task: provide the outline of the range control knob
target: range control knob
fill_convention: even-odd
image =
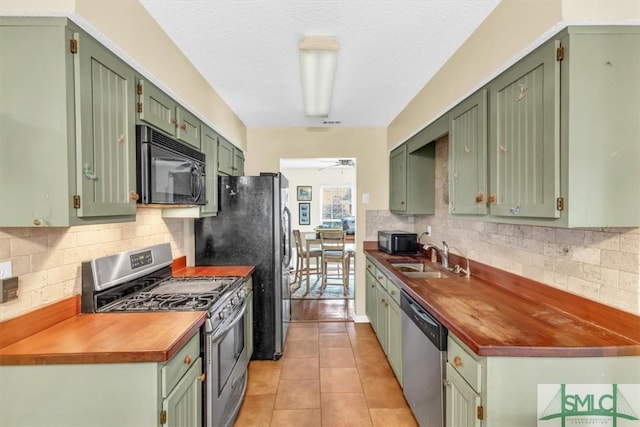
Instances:
[[[235,306],[239,305],[240,301],[239,297],[235,296],[236,297],[232,297],[231,302],[232,305]]]
[[[244,289],[240,289],[237,294],[239,298],[245,298],[247,296],[247,292],[246,289],[242,288]]]
[[[225,308],[221,310],[219,314],[219,318],[224,320],[224,319],[228,318],[229,314],[229,310],[226,306]]]

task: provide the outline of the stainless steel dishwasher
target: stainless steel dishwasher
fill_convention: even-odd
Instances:
[[[420,427],[444,427],[445,423],[444,415],[445,401],[444,386],[443,382],[445,373],[447,337],[447,329],[425,310],[407,293],[403,290],[401,294],[402,330],[403,392]]]

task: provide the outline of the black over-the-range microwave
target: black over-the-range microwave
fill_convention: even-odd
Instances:
[[[140,197],[137,203],[148,204],[206,205],[205,164],[205,154],[146,125],[136,125],[136,167],[137,191]]]
[[[415,254],[417,250],[417,234],[398,230],[385,230],[381,231],[378,231],[378,250],[391,254]]]

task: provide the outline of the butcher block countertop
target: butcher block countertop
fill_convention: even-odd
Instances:
[[[406,291],[449,330],[479,356],[566,357],[592,357],[640,355],[640,317],[516,275],[498,270],[475,262],[471,263],[472,278],[442,272],[443,277],[435,279],[411,279],[401,273],[390,263],[407,262],[423,262],[433,268],[443,270],[438,264],[431,263],[424,255],[413,257],[391,255],[378,251],[376,245],[365,243],[365,253],[373,258],[375,266]],[[464,267],[466,262],[457,260],[449,265],[457,263]]]
[[[139,362],[164,362],[170,359],[199,329],[205,323],[206,313],[202,311],[186,312],[108,313],[85,314],[79,313],[79,295],[0,324],[0,365],[18,365]],[[248,278],[255,269],[251,266],[234,266],[186,267],[183,259],[178,259],[172,266],[174,276],[240,276]]]

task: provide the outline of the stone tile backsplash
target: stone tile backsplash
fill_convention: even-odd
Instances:
[[[18,299],[0,305],[0,322],[15,317],[56,301],[81,293],[81,262],[120,252],[149,246],[160,243],[171,243],[173,258],[185,255],[184,244],[184,220],[161,218],[161,209],[145,208],[138,208],[135,222],[71,227],[67,228],[0,228],[0,262],[12,261],[13,275],[19,277],[19,286]]]
[[[366,240],[377,240],[377,231],[381,229],[398,228],[419,233],[426,230],[427,224],[433,228],[430,238],[423,237],[422,242],[430,241],[440,246],[443,239],[460,250],[471,259],[504,270],[640,315],[640,228],[570,229],[494,223],[462,219],[450,216],[448,212],[448,191],[446,183],[448,156],[448,142],[446,137],[436,142],[436,215],[397,216],[387,211],[366,211]]]

